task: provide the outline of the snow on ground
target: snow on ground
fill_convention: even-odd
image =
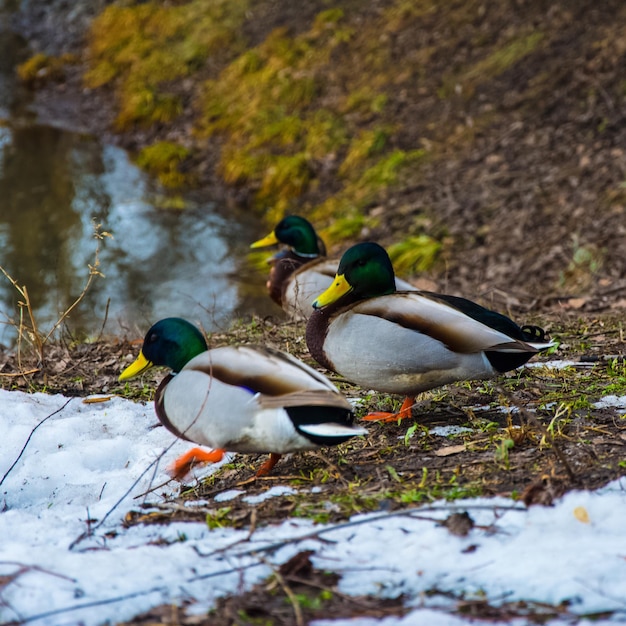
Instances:
[[[622,396],[608,395],[598,401],[593,405],[597,408],[616,408],[619,414],[624,414],[626,411],[626,396]]]
[[[403,618],[318,621],[315,626],[357,626],[461,625],[469,622],[436,609],[446,605],[445,595],[430,598],[424,592],[434,589],[466,597],[488,598],[491,602],[523,600],[556,604],[566,601],[577,615],[614,610],[613,618],[593,623],[626,622],[626,481],[617,481],[596,492],[570,492],[553,507],[525,507],[506,499],[474,499],[404,511],[359,516],[343,524],[320,526],[301,519],[286,520],[279,526],[258,528],[250,538],[248,530],[208,529],[204,523],[176,523],[125,528],[122,522],[127,511],[137,509],[142,500],[157,502],[176,488],[165,484],[146,496],[144,492],[167,481],[159,454],[171,445],[164,457],[169,461],[189,447],[158,426],[151,406],[114,398],[106,402],[85,404],[81,398],[0,391],[0,622],[90,626],[127,620],[158,604],[195,600],[194,611],[206,611],[220,595],[236,593],[271,574],[269,563],[280,564],[304,549],[315,550],[314,565],[341,574],[340,591],[350,594],[374,594],[384,598],[404,594],[413,610]],[[448,517],[452,506],[469,513],[478,525],[465,538],[452,535],[435,520]],[[231,498],[246,498],[244,490],[232,490],[198,506],[217,506]],[[611,406],[626,406],[626,398],[611,399]],[[273,489],[277,498],[287,488]]]

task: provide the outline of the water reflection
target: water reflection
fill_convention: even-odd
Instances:
[[[96,280],[79,309],[72,313],[69,325],[75,332],[98,333],[108,308],[108,332],[117,333],[128,325],[144,330],[155,320],[166,315],[181,315],[201,322],[209,330],[227,326],[240,307],[238,265],[249,244],[265,229],[253,220],[223,216],[209,203],[201,203],[192,208],[175,212],[156,209],[153,202],[158,193],[149,179],[132,165],[123,149],[101,145],[91,137],[43,126],[0,127],[0,264],[21,284],[26,284],[41,327],[49,328],[83,289],[94,254],[93,220],[114,236],[101,242],[100,268],[107,278]],[[17,292],[0,276],[0,315],[15,317]],[[253,302],[246,305],[261,313],[276,312],[269,303],[260,280]],[[6,325],[0,328],[0,342],[11,343],[14,329]]]
[[[8,117],[14,105],[23,98],[22,88],[16,79],[15,70],[16,64],[23,60],[26,53],[26,42],[18,35],[10,31],[7,26],[9,17],[3,6],[2,0],[0,0],[0,121]]]
[[[10,138],[4,133],[0,158],[0,197],[2,201],[0,212],[0,231],[2,235],[2,266],[21,283],[26,282],[32,302],[41,303],[54,293],[64,299],[73,289],[71,272],[72,244],[80,224],[80,216],[72,208],[73,185],[70,172],[63,166],[71,146],[67,136],[52,129],[26,128],[11,132]],[[17,293],[13,293],[13,308]],[[3,292],[7,295],[8,285]]]
[[[15,66],[29,55],[26,42],[7,27],[17,3],[0,0],[0,265],[21,285],[26,285],[40,327],[46,332],[84,289],[96,246],[92,231],[94,220],[114,236],[101,242],[100,269],[107,277],[95,280],[81,305],[73,311],[67,327],[79,336],[98,334],[107,318],[106,332],[117,334],[128,329],[135,336],[144,332],[157,318],[178,314],[202,323],[207,330],[227,328],[233,317],[250,313],[279,315],[279,310],[266,296],[263,276],[241,277],[249,244],[267,231],[265,227],[247,213],[228,211],[202,198],[191,208],[175,212],[157,209],[163,191],[131,163],[123,149],[102,145],[93,137],[37,123],[30,107],[30,93],[15,79]],[[18,294],[5,277],[0,274],[0,343],[11,344],[15,338],[14,327],[6,321],[18,315]]]

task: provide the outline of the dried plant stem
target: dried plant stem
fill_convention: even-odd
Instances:
[[[41,368],[45,367],[45,350],[46,344],[67,318],[83,299],[91,286],[95,277],[104,275],[99,269],[100,242],[106,237],[111,237],[110,233],[101,230],[101,224],[93,223],[96,245],[93,264],[88,264],[89,272],[86,282],[80,294],[60,316],[47,333],[41,331],[35,317],[34,310],[29,296],[27,287],[18,283],[7,271],[4,267],[0,266],[0,271],[16,290],[21,298],[18,302],[19,310],[19,323],[10,321],[16,329],[17,335],[17,357],[18,367],[23,370],[22,361],[23,348],[22,347],[24,339],[28,340],[35,350]],[[31,369],[26,372],[21,370],[20,374],[32,373],[38,369]],[[25,321],[25,311],[27,316]]]
[[[41,370],[38,368],[31,368],[33,369],[16,372],[10,372],[8,373],[0,372],[0,377],[11,378],[29,375],[36,373]]]
[[[43,340],[44,345],[69,315],[84,298],[96,276],[105,277],[99,270],[99,250],[100,252],[99,242],[105,236],[109,236],[108,233],[100,233],[98,229],[99,225],[96,225],[96,231],[95,236],[98,241],[94,255],[94,264],[88,264],[89,272],[87,280],[80,294],[74,301],[61,315],[52,327]],[[29,313],[33,312],[29,306]],[[31,320],[34,324],[34,321],[31,314]]]
[[[273,574],[276,581],[287,597],[293,609],[296,626],[304,626],[304,619],[301,606],[298,598],[286,581],[278,569],[263,556],[259,556],[261,561],[272,569]]]
[[[64,404],[43,419],[32,429],[23,446],[19,454],[0,480],[0,486],[2,485],[7,477],[16,465],[18,463],[36,430],[49,419],[55,415],[59,413],[70,403],[73,398],[68,398]]]

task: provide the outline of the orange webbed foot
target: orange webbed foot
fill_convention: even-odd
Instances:
[[[270,453],[269,459],[263,463],[256,473],[256,476],[259,477],[266,476],[273,468],[281,457],[281,455],[274,453]]]
[[[169,475],[176,480],[182,480],[191,470],[192,466],[202,463],[213,463],[221,461],[226,451],[222,449],[206,450],[196,447],[191,449],[179,457],[171,464],[166,468]]]
[[[383,423],[397,422],[404,419],[410,418],[412,415],[412,408],[415,402],[414,398],[410,397],[406,397],[398,413],[386,412],[372,412],[363,417],[362,420],[367,421],[377,421]]]

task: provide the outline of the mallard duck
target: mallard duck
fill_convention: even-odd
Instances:
[[[269,277],[266,285],[270,296],[292,319],[306,319],[313,310],[311,304],[313,299],[330,285],[336,273],[337,262],[327,260],[325,245],[308,220],[296,215],[291,215],[282,219],[269,235],[251,244],[252,249],[281,244],[287,246],[268,260],[271,267]]]
[[[342,257],[333,284],[313,302],[315,310],[307,323],[306,339],[309,350],[314,359],[325,367],[366,388],[384,392],[401,394],[406,397],[399,414],[372,413],[365,418],[388,421],[409,417],[417,393],[456,381],[490,378],[526,363],[533,355],[552,346],[541,328],[534,326],[519,326],[507,317],[463,298],[427,292],[402,292],[395,289],[393,268],[385,249],[375,243],[360,243],[348,249]]]
[[[250,247],[254,249],[280,244],[287,246],[268,260],[271,266],[269,278],[266,284],[271,298],[293,319],[307,319],[313,313],[312,302],[315,297],[331,285],[337,271],[338,261],[326,259],[326,247],[309,221],[299,216],[289,215],[282,219],[269,235],[253,243]],[[397,278],[397,290],[417,290],[409,283]]]
[[[172,473],[179,478],[187,474],[193,462],[219,462],[226,451],[249,453],[270,453],[270,458],[256,473],[262,476],[270,471],[282,454],[337,444],[367,432],[364,428],[353,425],[353,413],[351,405],[326,377],[288,354],[266,347],[248,345],[222,347],[209,350],[203,335],[195,326],[180,318],[166,318],[153,325],[147,333],[137,359],[121,373],[120,382],[132,378],[154,365],[164,365],[172,370],[159,385],[155,395],[155,409],[160,422],[178,437],[214,448],[209,452],[196,447],[180,458],[172,465]]]

